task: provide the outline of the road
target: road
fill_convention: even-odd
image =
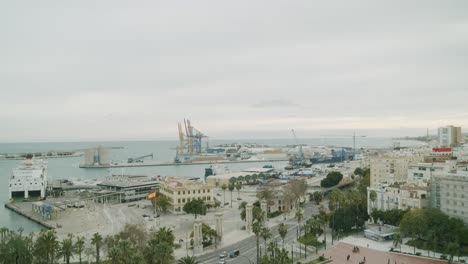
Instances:
[[[203,264],[219,263],[219,256],[223,251],[230,252],[236,250],[240,250],[240,256],[236,258],[226,258],[226,262],[230,264],[236,264],[251,263],[256,263],[256,239],[254,234],[246,239],[225,247],[217,249],[216,251],[204,254],[197,257],[198,261]],[[296,239],[297,221],[293,218],[283,222],[288,225],[288,232],[285,238],[285,248],[290,251],[291,249],[290,243],[294,243]],[[304,219],[308,219],[314,214],[318,214],[318,207],[312,202],[308,202],[304,208]],[[278,225],[273,225],[270,229],[272,236],[271,240],[277,240],[278,244],[278,247],[282,248],[282,240],[278,232]],[[312,247],[307,247],[307,255],[315,253],[315,249]],[[264,251],[264,241],[261,237],[259,245],[262,249],[262,254]],[[294,247],[294,258],[296,258],[296,251],[300,250],[296,247]],[[304,248],[302,248],[302,254],[304,254]]]

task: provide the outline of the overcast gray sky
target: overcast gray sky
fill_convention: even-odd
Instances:
[[[326,131],[332,133],[357,130],[372,136],[423,135],[428,127],[432,132],[439,126],[451,124],[468,128],[468,1],[347,1],[244,1],[240,0],[230,1],[10,1],[2,0],[0,6],[0,142],[35,141],[148,139],[177,139],[177,121],[190,118],[195,126],[213,138],[290,137],[290,129],[294,128],[301,137],[314,137]]]

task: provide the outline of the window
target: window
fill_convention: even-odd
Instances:
[[[179,197],[178,202],[179,203],[180,203],[181,199]]]
[[[184,196],[185,195],[185,191],[183,191]]]
[[[211,197],[206,198],[209,200],[211,200]]]
[[[188,190],[187,193],[190,194],[190,190]]]
[[[184,199],[183,197],[182,202],[185,203],[185,198]]]
[[[190,202],[191,200],[191,198],[189,198],[188,197],[187,202]]]
[[[198,190],[199,195],[201,192],[201,190]]]
[[[178,195],[180,195],[180,191],[178,191]]]
[[[203,189],[203,193],[205,193],[205,189]]]

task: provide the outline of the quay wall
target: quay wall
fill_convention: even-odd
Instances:
[[[5,203],[5,208],[6,208],[15,212],[16,213],[17,213],[43,226],[48,229],[55,229],[55,227],[45,222],[39,218],[35,216],[34,216],[32,212],[27,212],[23,211],[19,208],[11,204]]]

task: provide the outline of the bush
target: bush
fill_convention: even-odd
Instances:
[[[325,261],[325,257],[324,256],[320,256],[319,259],[321,261]]]
[[[267,213],[267,217],[269,218],[273,218],[278,216],[282,214],[282,212],[278,211],[271,213]]]
[[[417,257],[418,256],[421,256],[421,252],[416,252]]]
[[[444,254],[440,256],[440,259],[445,260],[447,260],[447,255]]]

